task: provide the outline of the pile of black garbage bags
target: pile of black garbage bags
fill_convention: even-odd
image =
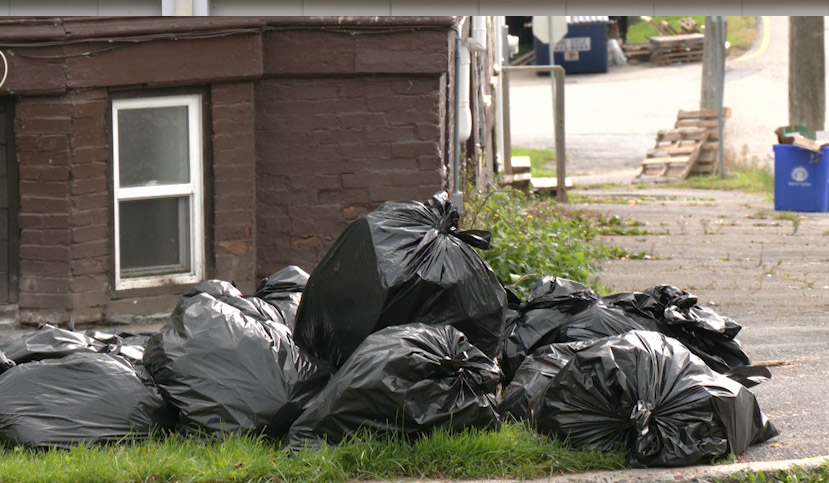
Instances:
[[[292,449],[338,443],[363,429],[414,436],[438,429],[497,428],[507,417],[525,421],[539,431],[577,446],[624,450],[635,466],[678,466],[729,453],[737,454],[778,434],[747,388],[771,376],[766,369],[752,367],[736,338],[741,326],[701,305],[693,295],[671,286],[656,286],[643,291],[602,297],[578,282],[544,276],[524,302],[507,290],[475,250],[489,248],[489,233],[458,229],[459,215],[444,192],[425,202],[389,202],[349,225],[310,276],[297,267],[288,267],[261,282],[254,296],[244,297],[231,282],[205,281],[183,296],[164,327],[155,334],[137,334],[66,330],[48,325],[33,331],[0,338],[0,441],[42,448],[146,438],[155,432],[177,432],[198,437],[221,437],[232,433],[263,434],[286,439]]]

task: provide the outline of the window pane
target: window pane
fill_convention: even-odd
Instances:
[[[121,187],[149,186],[153,185],[185,183],[189,181],[188,111],[187,106],[118,110],[119,165],[119,179]]]
[[[119,202],[120,225],[119,229],[121,277],[126,278],[153,275],[190,272],[190,226],[189,213],[190,197],[179,197],[142,200],[124,201]]]

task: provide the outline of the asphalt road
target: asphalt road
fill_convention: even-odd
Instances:
[[[568,75],[565,86],[566,140],[569,175],[618,173],[629,178],[654,142],[657,131],[673,127],[678,110],[698,110],[700,99],[702,63],[695,63],[658,67],[645,63],[637,65],[611,66],[609,73]],[[776,141],[773,130],[788,123],[787,103],[788,49],[788,17],[768,17],[768,25],[760,21],[757,40],[753,48],[741,57],[727,59],[726,66],[724,105],[731,108],[732,115],[725,125],[726,156],[769,163],[772,159],[772,146]],[[544,148],[555,147],[552,132],[552,90],[549,78],[527,73],[511,74],[511,107],[512,141],[514,146]]]

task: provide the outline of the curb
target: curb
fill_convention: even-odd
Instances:
[[[655,481],[688,482],[705,482],[725,479],[744,470],[751,470],[757,472],[772,472],[780,470],[789,470],[793,465],[805,470],[810,470],[829,463],[829,455],[801,459],[770,461],[761,461],[720,465],[709,465],[678,468],[658,468],[632,469],[612,471],[601,471],[557,476],[546,479],[532,481],[553,483],[578,482],[626,483],[639,483]]]

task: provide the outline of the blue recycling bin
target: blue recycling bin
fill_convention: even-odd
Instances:
[[[775,156],[774,179],[774,200],[775,210],[786,211],[815,212],[829,212],[829,146],[821,148],[821,154],[792,145],[784,144],[778,144],[773,147]]]
[[[608,54],[608,29],[610,21],[608,16],[599,17],[597,16],[583,17],[567,17],[567,24],[568,32],[554,47],[553,59],[555,64],[563,67],[567,74],[582,73],[596,73],[607,72],[609,67]],[[549,45],[534,37],[535,65],[550,65]]]

